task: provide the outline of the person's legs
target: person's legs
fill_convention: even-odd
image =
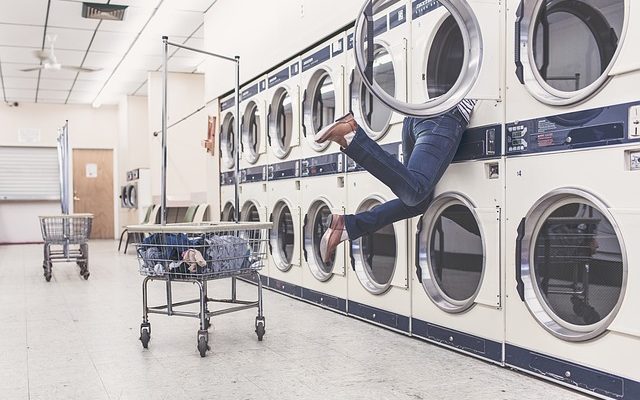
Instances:
[[[459,145],[462,135],[468,123],[457,108],[445,114],[431,119],[405,119],[403,130],[404,165],[392,155],[386,152],[358,126],[354,138],[349,137],[342,151],[392,190],[399,198],[386,203],[370,211],[354,215],[332,216],[329,228],[323,237],[321,244],[321,253],[329,258],[337,244],[347,239],[354,240],[366,234],[374,232],[391,223],[418,215],[426,210],[436,185],[453,159]],[[323,137],[333,140],[330,132]]]

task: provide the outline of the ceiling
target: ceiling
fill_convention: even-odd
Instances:
[[[0,15],[0,98],[6,102],[24,102],[101,105],[117,103],[122,95],[146,95],[148,71],[160,71],[162,64],[162,36],[167,35],[171,41],[196,48],[204,48],[203,29],[204,14],[217,0],[91,0],[95,3],[106,3],[128,6],[123,21],[86,19],[82,17],[82,0],[22,0],[6,2]],[[67,65],[103,69],[96,72],[78,72],[69,70],[21,72],[21,69],[36,67],[41,64],[33,52],[48,47],[47,35],[56,35],[55,54],[58,62]],[[176,48],[169,48],[169,70],[173,72],[192,73],[199,72],[204,61],[203,55]]]

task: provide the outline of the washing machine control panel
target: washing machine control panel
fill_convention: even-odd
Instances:
[[[230,172],[225,172],[220,174],[220,184],[221,186],[225,186],[234,185],[235,183],[235,172],[233,171],[228,171]]]
[[[633,110],[637,109],[638,103],[617,105],[601,108],[551,116],[524,121],[517,121],[506,125],[506,139],[507,155],[513,155],[554,151],[561,151],[621,144],[637,141],[640,137],[636,138],[630,133],[636,132],[633,128]]]
[[[381,145],[380,147],[399,161],[402,162],[402,142],[398,143],[394,143]],[[346,157],[347,162],[346,169],[347,173],[354,172],[364,171],[365,169],[356,163],[355,161],[348,157]]]
[[[501,125],[492,125],[488,126],[470,128],[464,132],[457,152],[452,162],[461,162],[475,160],[491,159],[502,156],[502,139],[503,137]]]
[[[241,171],[240,178],[240,183],[246,183],[266,181],[267,179],[267,166],[259,166],[245,169]]]
[[[284,162],[278,164],[268,165],[268,181],[273,181],[282,180],[300,177],[300,160],[296,160],[292,161]]]
[[[334,154],[324,155],[301,160],[301,176],[304,177],[319,176],[336,174],[344,172],[344,155],[341,153],[336,153]]]

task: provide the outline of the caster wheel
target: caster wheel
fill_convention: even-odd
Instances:
[[[86,280],[88,280],[90,275],[91,274],[87,271],[86,270],[83,274],[82,272],[82,277]]]
[[[198,350],[200,354],[201,357],[205,357],[207,351],[211,349],[208,345],[207,340],[205,336],[200,336],[198,339]]]
[[[148,344],[150,340],[150,324],[146,323],[147,324],[143,323],[144,324],[141,324],[140,334],[140,338],[139,339],[142,343],[143,348],[147,349],[148,348]]]
[[[45,280],[48,282],[50,282],[52,275],[49,273],[45,273]]]
[[[265,325],[265,318],[263,317],[256,317],[255,332],[259,341],[262,341],[264,336],[266,332]]]

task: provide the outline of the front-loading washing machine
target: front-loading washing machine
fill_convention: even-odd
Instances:
[[[235,171],[229,171],[220,174],[220,222],[231,222],[235,221]]]
[[[504,321],[504,309],[502,292],[501,217],[504,206],[504,162],[501,156],[501,140],[502,124],[468,129],[465,133],[457,154],[434,191],[434,199],[425,213],[412,221],[412,263],[415,267],[412,284],[412,335],[467,354],[499,364],[503,363]]]
[[[253,167],[241,170],[241,182],[239,186],[240,222],[268,222],[267,201],[267,165]],[[266,261],[259,273],[264,285],[268,285],[268,276],[269,270]],[[267,253],[268,249],[260,244],[260,248],[252,250]]]
[[[241,129],[241,149],[240,168],[242,169],[265,165],[268,163],[267,144],[267,99],[266,95],[267,85],[267,79],[265,75],[246,85],[241,89],[240,94]]]
[[[387,226],[373,233],[349,242],[348,261],[348,314],[353,316],[406,334],[410,334],[411,297],[409,267],[409,255],[408,220],[403,220]],[[351,172],[346,174],[347,197],[346,213],[351,214],[366,212],[396,197],[390,190],[369,173],[360,171],[351,160],[347,160]],[[401,146],[396,145],[386,151],[400,159]]]
[[[345,80],[346,44],[346,34],[341,33],[306,53],[301,56],[301,73],[300,77],[301,91],[301,107],[302,117],[301,121],[303,146],[302,147],[302,158],[308,158],[323,154],[335,153],[340,151],[339,146],[329,141],[322,144],[315,143],[314,135],[327,125],[346,114],[344,84]]]
[[[269,163],[276,164],[280,162],[300,159],[302,151],[301,147],[300,74],[301,70],[299,56],[271,71],[267,76],[267,90],[265,94],[267,105],[267,138],[269,150]]]
[[[347,289],[346,264],[346,251],[344,243],[338,246],[331,261],[327,263],[323,262],[320,255],[320,241],[327,228],[327,222],[330,214],[344,214],[346,202],[345,177],[345,158],[343,153],[333,153],[301,160],[301,211],[303,215],[302,239],[303,243],[302,294],[302,299],[342,313],[346,313]]]
[[[640,236],[640,207],[637,200],[640,193],[640,142],[626,146],[611,146],[588,150],[514,157],[507,160],[506,281],[506,331],[505,360],[507,365],[602,398],[640,399],[640,372],[636,362],[640,357],[640,321],[636,311],[640,303],[640,271],[636,267],[640,261],[637,241]]]
[[[505,361],[507,365],[602,398],[640,398],[640,375],[632,360],[640,357],[640,323],[630,310],[640,304],[633,265],[639,256],[631,243],[638,237],[639,215],[636,190],[638,150],[640,146],[638,107],[640,98],[633,88],[640,84],[640,61],[634,51],[640,32],[634,21],[640,21],[640,8],[637,3],[623,0],[597,1],[540,0],[527,2],[509,1],[507,15],[516,43],[506,56],[517,61],[507,73],[506,176],[507,189],[505,237],[506,261],[506,330]]]
[[[302,221],[303,217],[300,205],[301,196],[300,165],[300,160],[292,160],[270,165],[268,171],[268,185],[267,208],[269,215],[269,221],[273,223],[273,227],[270,232],[269,243],[269,264],[268,268],[269,286],[275,290],[298,298],[302,297]]]
[[[373,17],[374,21],[373,58],[371,73],[375,82],[390,96],[404,102],[408,100],[409,89],[408,85],[410,38],[410,27],[409,18],[410,2],[405,0],[396,2],[390,6],[383,7],[381,11],[375,13]],[[404,116],[388,107],[369,91],[363,82],[361,76],[356,67],[354,43],[355,37],[355,29],[347,30],[347,49],[346,64],[347,68],[346,91],[349,109],[353,114],[358,124],[369,136],[380,144],[397,143],[402,141],[402,123]]]
[[[235,110],[236,100],[233,94],[220,99],[219,109],[220,115],[220,144],[219,148],[220,162],[220,173],[235,171],[236,161],[236,148],[237,150],[235,130],[236,132]]]

